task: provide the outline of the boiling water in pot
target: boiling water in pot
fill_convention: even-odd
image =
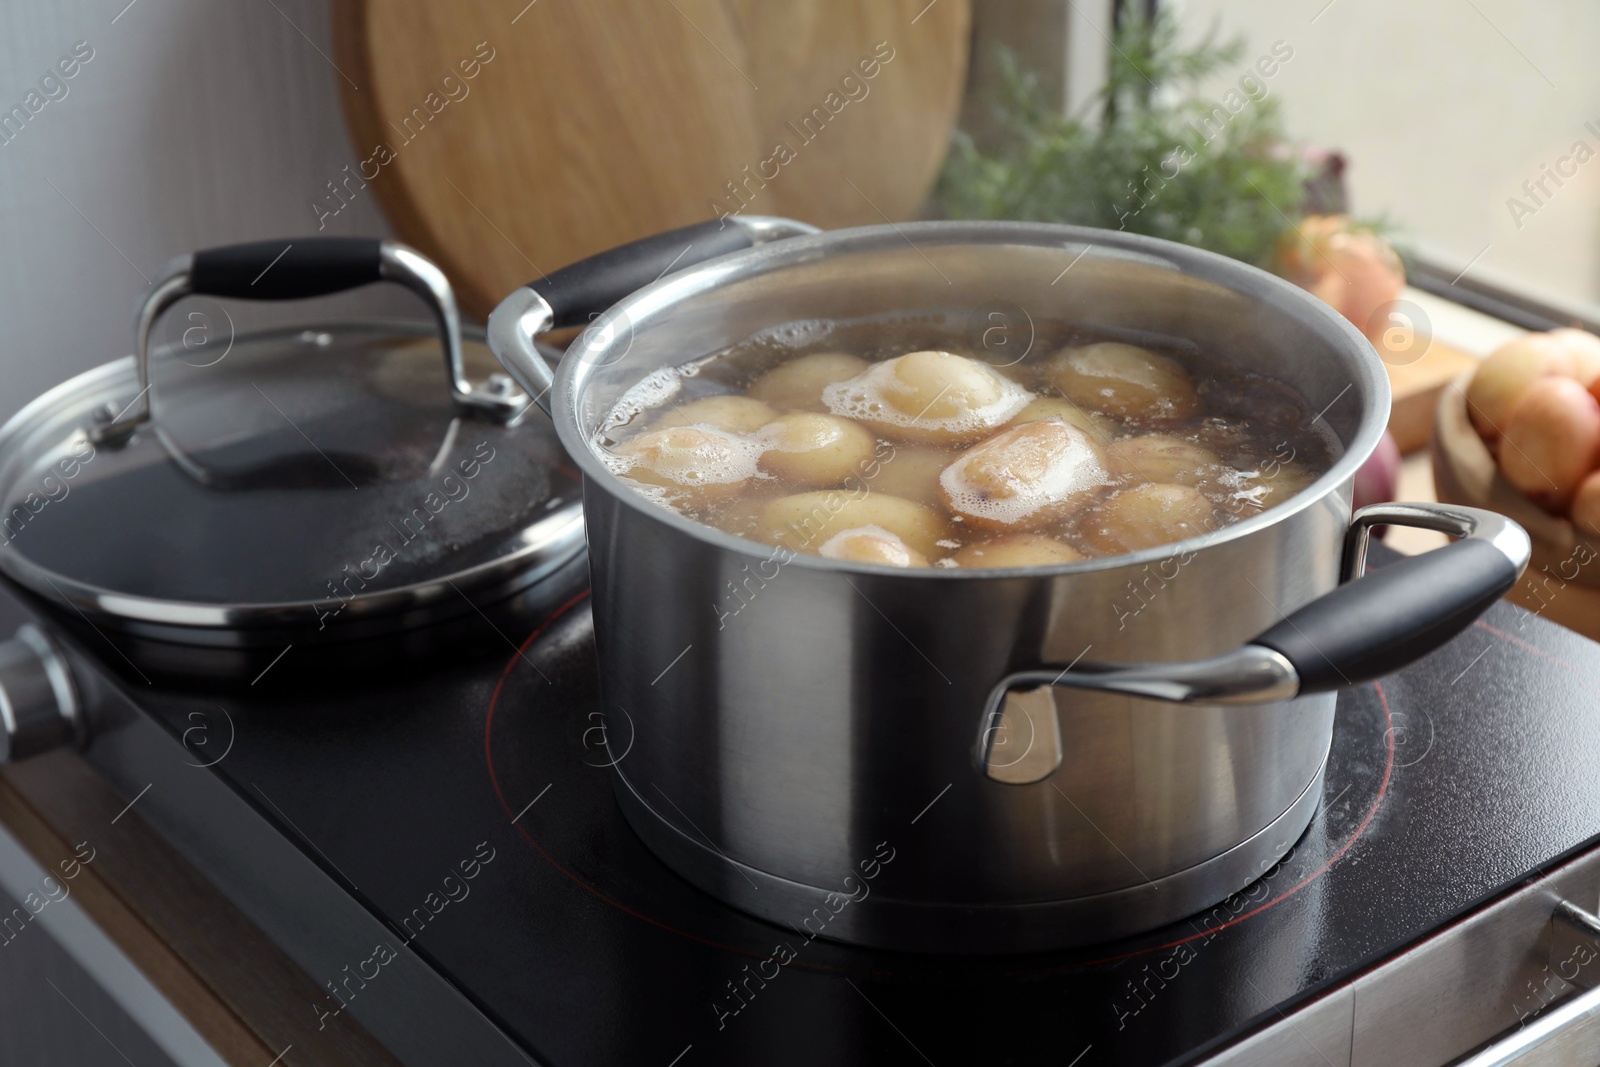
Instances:
[[[1234,369],[1227,361],[1182,343],[1132,345],[1056,323],[1041,323],[1020,359],[1003,345],[973,347],[969,316],[929,314],[844,322],[787,324],[718,352],[650,375],[629,391],[603,421],[595,441],[609,466],[637,491],[691,518],[740,537],[839,559],[906,567],[1044,566],[1154,547],[1225,527],[1289,499],[1329,468],[1339,448],[1301,395],[1284,383]]]

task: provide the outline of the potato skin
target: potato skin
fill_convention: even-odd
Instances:
[[[1199,402],[1191,375],[1178,362],[1137,346],[1115,342],[1102,342],[1063,349],[1049,359],[1044,374],[1068,399],[1088,410],[1152,424],[1182,421],[1194,415]]]
[[[827,414],[798,412],[780,416],[761,428],[757,435],[763,450],[759,464],[763,470],[795,486],[818,487],[838,484],[862,467],[873,455],[876,439],[872,433],[855,422]]]
[[[1266,466],[1261,473],[1254,475],[1247,483],[1247,488],[1226,506],[1242,519],[1285,502],[1311,485],[1318,478],[1317,474],[1296,463],[1278,463]]]
[[[1118,492],[1092,509],[1080,526],[1080,536],[1098,555],[1109,556],[1146,549],[1196,536],[1224,524],[1215,514],[1216,509],[1204,495],[1192,487],[1168,483],[1148,483]]]
[[[1106,449],[1106,465],[1112,474],[1143,481],[1173,483],[1197,486],[1214,479],[1221,470],[1221,462],[1217,455],[1205,446],[1175,436],[1162,434],[1148,434],[1115,442]]]
[[[979,440],[1005,424],[1027,404],[1033,394],[979,361],[946,352],[929,350],[914,352],[872,365],[857,377],[826,386],[822,399],[831,413],[859,421],[892,440],[929,443],[967,444]]]
[[[670,407],[657,419],[652,429],[661,429],[689,425],[708,426],[736,433],[752,433],[778,417],[778,412],[761,401],[738,395],[722,395],[699,398],[677,407]]]
[[[905,568],[930,566],[927,558],[907,545],[896,535],[879,527],[867,526],[840,532],[821,545],[818,554],[826,558],[852,562],[868,563]]]
[[[1057,417],[1082,430],[1097,444],[1104,446],[1115,438],[1119,428],[1117,422],[1112,418],[1089,411],[1063,398],[1040,395],[1028,403],[1004,428],[1010,429],[1031,422]]]
[[[1505,421],[1499,456],[1500,469],[1509,483],[1551,511],[1564,512],[1582,480],[1595,468],[1600,451],[1600,404],[1575,380],[1564,377],[1549,377],[1536,380],[1524,393]]]
[[[841,489],[787,495],[768,502],[760,510],[759,523],[762,539],[796,550],[815,553],[827,541],[840,532],[866,526],[877,526],[893,534],[914,550],[929,558],[941,554],[938,542],[949,537],[948,526],[936,511],[913,502],[879,493],[852,493]]]
[[[649,431],[624,440],[611,451],[618,461],[617,474],[638,483],[668,490],[676,498],[686,502],[702,502],[724,498],[738,493],[755,474],[755,452],[748,439],[720,430],[699,426],[678,426]]]
[[[928,446],[902,444],[894,446],[892,452],[885,455],[869,485],[871,491],[904,498],[927,506],[943,506],[939,486],[939,475],[960,453],[954,450]]]
[[[1079,561],[1086,557],[1080,551],[1063,541],[1036,534],[1010,534],[967,545],[952,557],[957,565],[964,568],[1002,568],[1057,565]]]
[[[940,491],[945,506],[973,529],[1008,531],[1031,529],[1067,518],[1087,504],[1101,487],[1110,481],[1099,449],[1084,432],[1057,417],[1009,429],[967,450],[940,474]]]
[[[826,408],[821,399],[823,390],[828,385],[858,376],[869,367],[869,363],[860,357],[842,352],[822,352],[801,356],[777,365],[763,374],[752,383],[747,391],[749,396],[779,410],[826,412]]]

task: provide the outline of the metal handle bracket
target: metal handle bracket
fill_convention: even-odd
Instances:
[[[542,294],[529,286],[523,286],[508,296],[491,313],[488,320],[487,337],[490,348],[523,390],[546,414],[550,414],[550,392],[556,377],[535,342],[538,335],[551,329],[558,317],[556,310]],[[817,227],[780,217],[758,216],[733,216],[725,220],[742,232],[750,248],[784,239],[818,232]],[[592,323],[571,347],[579,350],[576,357],[582,360],[584,352],[611,351],[614,339],[605,332],[617,328],[604,318]],[[658,278],[677,266],[675,260]]]
[[[1173,703],[1252,704],[1289,700],[1304,692],[1323,691],[1305,678],[1289,657],[1270,645],[1271,635],[1285,623],[1230,651],[1204,660],[1181,663],[1076,663],[1065,666],[1046,665],[1014,671],[1001,679],[991,690],[982,713],[976,746],[976,762],[990,777],[1003,781],[1019,781],[996,772],[995,742],[1012,732],[1004,728],[1014,702],[1013,691],[1045,687],[1100,691]],[[1349,583],[1364,573],[1371,529],[1383,525],[1404,525],[1436,530],[1462,539],[1487,543],[1500,552],[1499,571],[1520,574],[1531,556],[1531,542],[1522,527],[1503,516],[1479,509],[1431,503],[1374,504],[1354,514],[1348,530],[1342,567],[1343,581]],[[1302,621],[1318,601],[1295,612]],[[1456,631],[1441,628],[1437,644]]]
[[[14,762],[67,744],[82,744],[86,735],[79,699],[64,658],[39,628],[29,623],[19,628],[14,637],[0,644],[0,763]]]

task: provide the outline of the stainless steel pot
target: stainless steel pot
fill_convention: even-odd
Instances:
[[[603,255],[516,291],[491,316],[488,341],[505,367],[549,412],[582,473],[598,647],[617,796],[638,834],[673,868],[717,897],[801,933],[902,949],[968,952],[1044,949],[1107,939],[1179,919],[1255,880],[1300,836],[1319,802],[1337,688],[1369,681],[1443,644],[1511,586],[1528,559],[1523,531],[1492,513],[1422,504],[1369,508],[1351,520],[1352,476],[1380,439],[1390,406],[1386,375],[1366,339],[1321,302],[1264,272],[1203,251],[1125,234],[1042,224],[925,222],[818,234],[782,219],[729,219],[667,234]],[[1191,345],[1295,386],[1343,449],[1332,469],[1287,503],[1195,539],[1138,553],[1047,568],[902,571],[789,553],[700,526],[635,493],[601,463],[593,438],[618,397],[642,378],[786,322],[929,313],[992,329],[996,307],[1012,322],[1064,319],[1107,335]],[[1367,530],[1386,523],[1443,529],[1464,539],[1362,578]],[[532,340],[549,327],[578,325],[605,306],[552,376]]]

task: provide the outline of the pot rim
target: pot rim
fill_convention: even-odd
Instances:
[[[942,244],[1078,244],[1110,249],[1210,280],[1273,305],[1284,314],[1309,318],[1347,352],[1356,371],[1349,385],[1363,385],[1369,401],[1350,444],[1326,472],[1288,501],[1220,529],[1140,551],[1046,566],[991,568],[904,568],[836,560],[798,551],[784,564],[827,573],[893,576],[910,581],[965,581],[1065,576],[1144,565],[1248,537],[1316,504],[1348,483],[1376,447],[1387,425],[1391,387],[1375,349],[1358,329],[1330,306],[1289,282],[1253,266],[1215,253],[1152,237],[1088,227],[1044,223],[997,221],[924,221],[843,229],[783,239],[717,258],[663,277],[615,304],[591,323],[588,336],[612,340],[586,347],[583,357],[562,359],[552,389],[551,416],[564,446],[583,474],[587,492],[591,484],[664,525],[723,550],[761,559],[782,549],[727,533],[687,517],[635,491],[602,463],[577,418],[586,372],[605,363],[607,349],[619,337],[631,337],[631,327],[713,288],[801,262],[903,242],[911,244],[917,235]]]

